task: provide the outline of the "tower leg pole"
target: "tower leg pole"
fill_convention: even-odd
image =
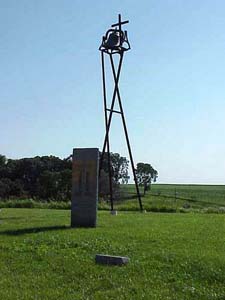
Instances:
[[[106,139],[107,151],[107,155],[108,169],[109,183],[110,201],[111,206],[111,210],[112,212],[114,208],[113,205],[113,199],[112,180],[111,163],[110,150],[109,135],[108,133]],[[105,73],[104,58],[104,54],[105,53],[101,52],[102,71],[103,90],[103,98],[104,106],[105,122],[105,126],[107,132],[108,117],[107,112],[107,103],[106,88]],[[103,157],[105,153],[102,152],[101,156],[101,160],[103,160]],[[101,169],[100,168],[99,175],[100,176]]]
[[[123,125],[126,139],[128,150],[132,168],[135,183],[138,199],[141,212],[143,209],[141,197],[138,185],[135,169],[130,143],[127,128],[125,118],[123,110],[122,103],[118,86],[117,78],[114,65],[112,54],[110,54],[110,60],[113,73],[113,75],[115,83],[115,87],[118,98],[119,105],[122,118]]]
[[[115,80],[114,78],[115,84],[112,100],[109,117],[108,119],[106,131],[102,152],[101,159],[100,157],[99,172],[100,172],[102,168],[103,158],[105,152],[107,140],[109,133],[112,117],[113,110],[115,102],[117,91],[118,84],[121,71],[121,69],[123,58],[123,52],[120,57],[120,59],[117,74]]]

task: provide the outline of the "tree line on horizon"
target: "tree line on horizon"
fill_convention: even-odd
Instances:
[[[37,200],[66,201],[71,200],[72,186],[72,159],[64,159],[54,156],[37,156],[32,158],[8,159],[4,155],[0,155],[0,200],[16,198],[31,198]],[[126,158],[121,156],[117,153],[111,153],[111,170],[115,194],[119,190],[120,183],[124,184],[128,183],[129,178],[128,174],[129,162]],[[156,181],[158,174],[150,164],[138,163],[137,166],[136,172],[139,185],[144,185],[144,191],[148,189],[152,181]],[[107,157],[104,157],[103,162],[102,173],[99,182],[99,192],[102,197],[106,196],[109,193],[108,188]]]

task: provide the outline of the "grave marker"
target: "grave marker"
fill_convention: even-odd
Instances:
[[[98,194],[98,174],[99,156],[99,152],[98,148],[75,148],[73,151],[73,160],[72,183],[72,194],[71,217],[71,227],[96,227],[97,214]]]

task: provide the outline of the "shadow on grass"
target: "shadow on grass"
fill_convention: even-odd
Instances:
[[[22,217],[2,217],[0,218],[2,221],[7,220],[14,220],[25,219]]]
[[[202,204],[203,206],[208,205],[222,207],[224,207],[224,204],[222,203],[218,203],[214,202],[204,201],[200,199],[196,199],[184,197],[178,197],[180,196],[176,197],[176,200],[181,200],[190,202],[195,203]],[[157,194],[151,193],[149,193],[145,195],[147,195],[157,197],[172,199],[174,200],[174,196],[173,195]]]
[[[63,225],[65,226],[53,226],[41,227],[25,228],[14,230],[10,230],[2,231],[1,230],[0,235],[8,235],[17,236],[27,234],[43,232],[49,231],[60,230],[71,229],[71,227],[67,226]]]

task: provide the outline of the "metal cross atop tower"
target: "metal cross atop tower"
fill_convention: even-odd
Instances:
[[[100,161],[99,172],[99,177],[102,169],[103,162],[103,158],[106,152],[106,146],[107,148],[107,157],[108,165],[107,163],[109,178],[110,199],[111,207],[111,211],[115,210],[114,209],[113,197],[112,184],[112,172],[111,168],[110,147],[109,134],[112,118],[113,112],[121,115],[124,131],[130,159],[133,175],[137,193],[137,197],[139,202],[140,210],[143,211],[143,208],[136,175],[135,171],[135,167],[133,159],[132,154],[126,123],[118,84],[124,55],[124,52],[130,50],[130,45],[128,40],[127,31],[122,31],[122,25],[129,23],[129,21],[121,21],[121,16],[119,13],[118,18],[118,23],[112,24],[110,29],[106,33],[103,37],[101,45],[99,49],[101,52],[102,74],[103,88],[104,114],[105,114],[105,127],[106,131],[104,141],[102,153]],[[110,108],[108,108],[107,103],[106,88],[105,65],[104,59],[105,55],[109,55],[113,75],[114,83],[114,88]],[[119,59],[118,68],[116,72],[114,61],[113,58],[115,54],[119,54]],[[114,107],[117,96],[119,106],[119,110],[115,110]]]
[[[122,23],[121,19],[121,15],[119,13],[118,18],[118,23],[111,25],[111,27],[114,27],[119,26],[119,30],[122,30],[121,25],[129,23],[128,19],[127,21],[123,21]]]

